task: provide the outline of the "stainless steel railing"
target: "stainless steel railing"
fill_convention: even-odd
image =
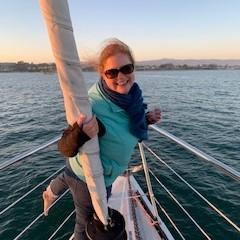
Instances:
[[[240,181],[240,173],[227,165],[204,153],[193,146],[162,129],[161,129],[154,125],[151,125],[150,128],[179,145],[186,149],[197,156],[201,159],[207,161],[212,164],[219,169],[236,180]],[[3,170],[12,165],[20,161],[22,161],[29,156],[57,142],[61,138],[59,136],[38,147],[31,150],[25,152],[0,164],[0,170]],[[211,208],[213,209],[221,216],[233,226],[236,230],[240,232],[240,228],[224,215],[224,217],[220,210],[216,209],[214,205],[213,205],[205,198],[199,193],[188,183],[180,176],[170,167],[170,170],[174,172],[174,174],[178,176],[184,182],[201,198],[208,203]],[[2,215],[20,201],[31,192],[51,178],[49,176],[48,178],[36,186],[31,190],[6,208],[0,211],[0,216]],[[42,213],[19,234],[15,239],[20,238],[29,228],[31,226],[44,214]],[[142,146],[152,153],[153,155],[157,155],[144,143],[140,146]],[[156,205],[154,197],[153,192],[151,192],[151,199],[153,206]],[[149,170],[152,175],[156,177],[153,172]],[[164,187],[165,191],[169,191],[169,190]],[[156,208],[155,210],[156,215],[158,214]],[[52,234],[55,235],[58,229]],[[209,237],[203,233],[207,239]],[[148,171],[147,167],[144,171]],[[159,203],[156,199],[156,201],[159,206]],[[140,154],[143,156],[145,154]],[[157,156],[158,160],[160,158]],[[70,217],[68,216],[67,220]],[[52,235],[50,238],[51,239]]]
[[[29,156],[35,153],[36,153],[41,150],[46,148],[51,145],[55,143],[59,140],[61,136],[59,136],[55,138],[50,140],[47,142],[33,149],[27,151],[23,153],[18,155],[15,157],[3,162],[3,163],[0,164],[0,171],[18,162],[23,160]]]
[[[206,161],[210,163],[215,167],[216,167],[226,173],[226,174],[239,181],[240,179],[240,173],[229,166],[220,161],[201,151],[195,147],[177,137],[166,131],[157,127],[156,125],[150,125],[150,128],[154,130],[163,136],[166,137],[184,148],[197,156],[201,159]]]

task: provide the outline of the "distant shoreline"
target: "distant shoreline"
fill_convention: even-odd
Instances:
[[[149,61],[149,63],[151,62],[152,64],[147,64],[147,62],[143,64],[141,62],[137,62],[136,65],[136,71],[148,71],[181,70],[240,70],[240,65],[227,65],[229,64],[222,65],[210,63],[211,64],[200,64],[196,65],[180,64],[174,64],[170,62],[169,63],[157,64],[158,63],[153,64],[153,62]],[[56,72],[56,67],[55,63],[42,63],[38,64],[23,62],[24,61],[20,61],[16,63],[0,63],[0,72],[45,72],[47,73]],[[91,72],[95,71],[95,68],[90,65],[86,63],[82,63],[82,70],[85,71]]]

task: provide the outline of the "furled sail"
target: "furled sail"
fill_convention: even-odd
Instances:
[[[80,65],[80,60],[78,55],[71,22],[68,4],[67,0],[39,0],[42,13],[44,17],[48,32],[49,37],[57,68],[58,76],[64,99],[65,110],[68,123],[72,125],[79,114],[81,112],[87,115],[87,120],[93,116],[88,98],[87,91]],[[99,146],[97,136],[89,141],[81,148],[84,158],[81,162],[89,191],[91,196],[92,202],[96,213],[103,224],[107,225],[108,212],[107,208],[106,191],[103,175],[103,170],[99,155]]]

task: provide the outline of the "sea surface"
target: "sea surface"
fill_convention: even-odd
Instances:
[[[162,121],[157,125],[233,168],[240,172],[240,71],[222,70],[200,70],[196,71],[148,71],[136,73],[136,80],[143,90],[145,102],[149,104],[149,108],[160,106],[162,113]],[[32,73],[0,73],[0,164],[19,154],[32,149],[61,134],[67,125],[65,117],[62,95],[56,74]],[[150,138],[146,143],[157,152],[162,159],[234,222],[240,226],[240,193],[239,182],[224,174],[210,164],[198,158],[151,130],[149,134]],[[51,146],[0,172],[0,211],[1,211],[56,171],[64,164],[64,158],[58,153],[56,145]],[[240,239],[240,233],[211,209],[190,188],[184,184],[164,165],[148,153],[147,158],[150,168],[160,180],[178,200],[201,227],[207,232],[211,239],[224,240],[231,240]],[[42,192],[49,182],[39,187],[28,196],[0,216],[0,240],[6,240],[13,239],[42,212]],[[51,235],[74,208],[71,199],[71,195],[67,195],[51,209],[48,217],[40,217],[39,221],[31,226],[19,239],[48,239]],[[186,239],[206,239],[203,235],[169,196],[163,188],[152,178],[152,182],[156,198],[171,217]],[[71,218],[54,239],[68,239],[73,230],[75,218]],[[97,75],[92,72],[84,72],[88,87],[98,80]],[[176,239],[182,239],[177,235],[159,208],[159,213]],[[136,176],[146,192],[146,186],[143,176],[140,172]],[[138,149],[133,156],[131,163],[135,165],[139,162]]]

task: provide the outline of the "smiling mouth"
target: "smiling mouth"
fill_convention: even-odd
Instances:
[[[127,85],[129,81],[123,81],[121,82],[120,82],[115,83],[119,86],[123,86]]]

